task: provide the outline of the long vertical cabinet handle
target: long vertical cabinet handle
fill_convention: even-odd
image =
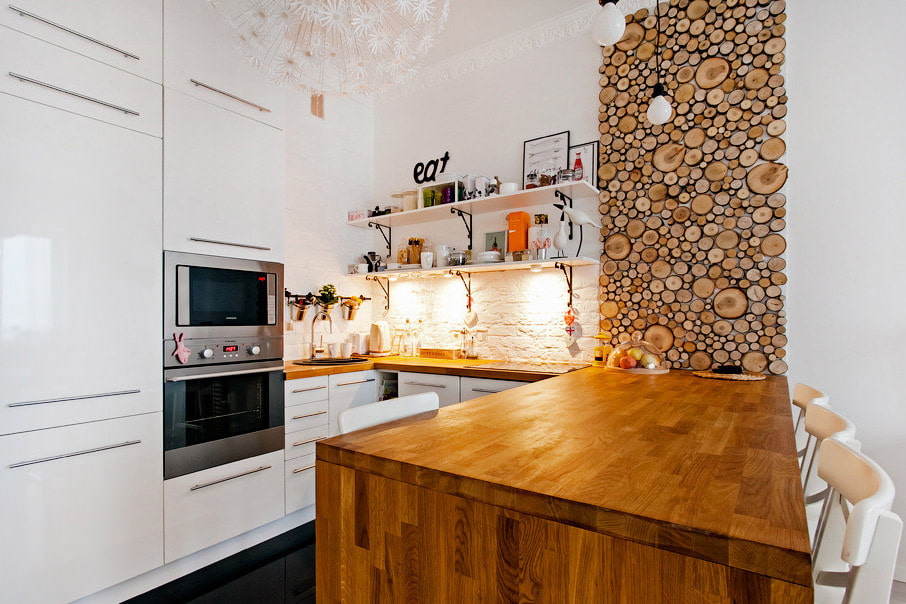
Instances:
[[[28,17],[93,43],[111,50],[132,59],[141,60],[139,56],[74,30],[11,4],[7,7],[13,11],[24,17]]]
[[[133,440],[111,445],[103,446],[85,450],[27,461],[15,463],[7,467],[14,468],[49,462],[57,460],[99,452],[139,444],[143,441],[140,440]]]
[[[38,80],[19,74],[12,72],[8,72],[8,75],[23,82],[27,82],[52,90],[59,92],[97,104],[130,115],[139,116],[140,112],[111,103],[104,101],[66,89]]]
[[[235,475],[212,481],[195,485],[190,488],[190,491],[195,491],[228,481],[263,471],[272,468],[271,464],[265,466],[261,466],[255,469],[240,473]]]
[[[271,113],[271,110],[267,108],[242,98],[194,79],[190,79],[190,82],[197,86],[207,89],[257,109],[262,112]]]

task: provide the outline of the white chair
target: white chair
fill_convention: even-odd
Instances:
[[[890,511],[895,493],[894,485],[889,477],[874,461],[833,438],[823,441],[818,461],[818,476],[825,480],[831,489],[820,515],[812,553],[816,590],[816,602],[822,602],[825,592],[819,586],[844,587],[843,604],[886,604],[889,600],[898,548],[903,525],[899,516]],[[836,505],[840,506],[845,522],[840,558],[850,567],[845,571],[822,571],[818,556],[824,541],[832,508]]]
[[[805,412],[805,431],[808,437],[802,462],[802,471],[803,491],[806,495],[806,505],[822,500],[826,490],[809,497],[806,490],[810,480],[814,463],[816,456],[821,456],[819,451],[822,441],[832,437],[858,450],[860,446],[856,443],[851,443],[855,438],[855,426],[849,420],[825,406],[810,402]],[[811,455],[808,454],[809,444],[814,438],[814,444],[811,449]]]
[[[829,406],[829,397],[820,391],[802,383],[797,383],[794,387],[792,397],[792,401],[795,406],[799,408],[799,413],[794,428],[794,435],[798,435],[800,425],[809,404],[815,404],[825,407]],[[805,448],[798,451],[798,456],[804,459],[800,465],[803,465],[806,452],[808,448],[809,441],[807,439]]]
[[[439,406],[439,398],[436,392],[426,392],[349,408],[341,412],[338,417],[340,433],[343,434],[399,419],[427,411],[437,410]]]

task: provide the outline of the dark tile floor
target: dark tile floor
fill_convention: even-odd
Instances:
[[[314,521],[269,540],[130,600],[128,604],[169,604],[173,603],[210,604],[228,604],[232,603],[253,604],[315,604],[315,540]]]

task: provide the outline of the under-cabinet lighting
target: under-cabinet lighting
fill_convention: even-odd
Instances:
[[[533,272],[538,273],[536,272],[541,272],[542,268],[542,266],[538,264],[534,264],[530,265],[530,271]]]

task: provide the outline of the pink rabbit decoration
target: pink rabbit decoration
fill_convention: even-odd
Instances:
[[[176,357],[180,364],[185,364],[189,359],[191,352],[191,350],[184,345],[184,333],[180,333],[178,336],[174,332],[173,336],[176,344],[176,348],[172,354]]]

